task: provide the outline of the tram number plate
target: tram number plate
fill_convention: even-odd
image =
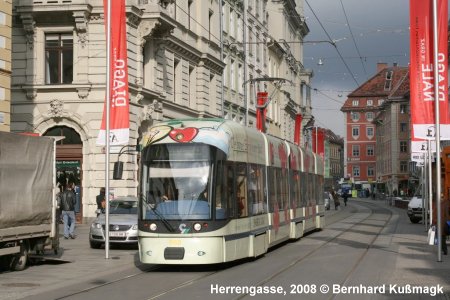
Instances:
[[[109,236],[112,237],[123,237],[125,236],[125,232],[109,232]]]
[[[171,239],[173,240],[169,240],[169,245],[172,246],[181,246],[181,240],[177,240]]]

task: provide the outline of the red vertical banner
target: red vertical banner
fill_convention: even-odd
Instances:
[[[297,113],[295,121],[294,136],[294,142],[296,145],[300,145],[301,137],[301,131],[302,115]]]
[[[438,67],[438,78],[434,78],[433,29],[433,19],[432,0],[410,0],[410,84],[411,118],[412,131],[413,135],[411,152],[421,152],[423,141],[419,139],[434,139],[435,129],[435,96],[439,101],[439,110],[441,139],[450,139],[450,118],[448,112],[448,46],[447,42],[448,14],[448,5],[447,0],[438,0]],[[434,85],[438,85],[438,95],[435,95]]]
[[[313,130],[313,143],[312,141],[313,148],[313,152],[319,155],[323,158],[324,158],[325,146],[325,137],[324,130],[316,127]]]
[[[257,124],[256,125],[258,130],[262,132],[265,132],[266,112],[267,112],[266,105],[268,98],[268,93],[266,92],[258,92],[257,95],[257,101],[256,120]]]
[[[110,61],[110,78],[108,79],[110,84],[110,145],[119,145],[128,144],[129,140],[129,103],[128,80],[127,53],[126,28],[126,21],[125,0],[115,0],[111,2],[111,20]],[[105,103],[101,127],[97,140],[97,144],[106,145],[105,135],[106,137],[106,100]],[[105,32],[109,29],[106,26],[108,1],[104,0]]]

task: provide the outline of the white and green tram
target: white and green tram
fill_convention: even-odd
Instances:
[[[141,262],[149,264],[214,264],[263,255],[271,247],[289,239],[298,239],[308,232],[324,227],[323,168],[322,158],[293,144],[230,121],[219,119],[188,119],[163,122],[151,128],[142,139],[142,143],[139,195],[139,252]]]

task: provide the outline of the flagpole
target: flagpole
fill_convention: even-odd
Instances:
[[[438,251],[438,257],[437,261],[440,262],[442,261],[442,257],[441,248],[442,240],[441,230],[442,232],[441,223],[441,178],[440,173],[441,173],[440,150],[440,133],[439,96],[439,87],[438,56],[438,23],[437,0],[433,0],[433,53],[434,57],[433,61],[434,73],[434,79],[435,113],[436,128],[435,132],[436,144],[436,208],[436,214],[437,216],[436,221],[437,229]],[[443,1],[448,1],[446,0],[440,0]]]
[[[110,78],[111,68],[110,64],[111,34],[111,0],[107,0],[107,9],[106,32],[107,30],[106,39],[106,102],[106,129],[105,140],[106,144],[105,163],[105,192],[106,196],[105,217],[105,258],[109,260],[109,203],[110,191],[109,180],[110,143],[110,88]]]

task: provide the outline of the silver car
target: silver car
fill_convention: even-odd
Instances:
[[[110,244],[137,244],[138,223],[137,208],[138,201],[136,197],[130,196],[119,197],[109,202],[109,238]],[[101,213],[91,225],[90,229],[89,240],[91,248],[100,248],[105,241],[105,214]]]

